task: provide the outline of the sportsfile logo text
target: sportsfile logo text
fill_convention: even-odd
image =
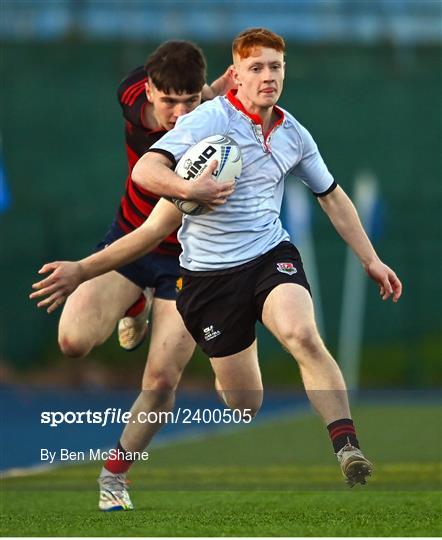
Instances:
[[[93,411],[89,409],[85,411],[43,411],[41,414],[41,424],[46,424],[50,427],[57,427],[64,424],[97,424],[103,427],[110,424],[144,423],[197,424],[230,424],[250,423],[253,418],[251,413],[251,409],[192,409],[179,407],[174,411],[151,411],[147,413],[142,411],[133,416],[130,411],[124,411],[120,408],[112,408],[110,407],[103,411]]]
[[[103,411],[92,411],[89,409],[86,411],[43,411],[41,414],[41,424],[49,424],[50,427],[57,427],[62,424],[99,424],[103,427],[109,424],[121,423],[128,424],[132,415],[130,411],[123,412],[121,408],[110,408],[110,407]]]

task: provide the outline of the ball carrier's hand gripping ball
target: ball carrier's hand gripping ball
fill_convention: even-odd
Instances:
[[[217,182],[236,181],[239,179],[242,169],[242,162],[240,150],[236,142],[232,139],[226,136],[220,135],[213,135],[204,139],[188,149],[179,161],[174,172],[186,180],[192,181],[199,177],[210,163],[214,160],[218,160],[218,168],[213,172],[213,176]],[[201,204],[196,202],[172,198],[172,202],[185,214],[198,215],[206,213],[211,210]]]

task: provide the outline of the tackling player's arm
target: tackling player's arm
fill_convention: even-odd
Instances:
[[[232,75],[233,65],[230,65],[223,74],[209,85],[205,84],[202,91],[202,98],[204,102],[215,97],[225,95],[230,89],[237,88]]]
[[[182,214],[174,205],[162,198],[156,205],[149,217],[141,226],[100,251],[89,256],[79,261],[58,261],[45,264],[39,271],[39,274],[51,273],[48,277],[32,285],[34,292],[29,295],[31,299],[45,298],[37,303],[37,307],[46,308],[49,314],[63,303],[70,294],[83,282],[118,268],[135,260],[152,250],[181,224]]]
[[[383,300],[388,299],[393,294],[393,301],[397,302],[401,295],[402,291],[402,285],[395,272],[382,262],[379,258],[362,225],[356,210],[352,202],[340,186],[337,186],[332,192],[322,197],[317,197],[322,208],[328,216],[337,231],[344,240],[351,248],[360,260],[362,265],[367,273],[380,287],[380,294]]]
[[[204,172],[196,179],[192,181],[185,180],[173,172],[171,168],[173,164],[172,160],[160,151],[152,150],[142,156],[135,165],[132,174],[132,180],[147,190],[164,197],[172,197],[187,200],[195,201],[211,207],[217,206],[225,203],[229,195],[233,194],[234,188],[234,183],[230,182],[216,183],[212,177],[212,174],[219,163],[215,160],[209,164]]]

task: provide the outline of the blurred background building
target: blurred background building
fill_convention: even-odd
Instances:
[[[115,0],[19,0],[2,0],[1,36],[12,40],[34,39],[46,41],[62,39],[74,34],[84,37],[114,39],[147,39],[164,40],[176,36],[207,41],[221,41],[229,39],[246,27],[267,25],[287,38],[299,42],[355,43],[372,44],[379,41],[389,41],[399,44],[418,44],[439,43],[441,38],[441,3],[436,0],[273,0],[269,1],[257,0],[130,0],[122,2]]]
[[[209,64],[209,80],[218,76],[230,62],[230,38],[246,27],[265,26],[283,35],[288,44],[286,86],[280,102],[311,130],[329,167],[338,182],[352,195],[357,177],[373,178],[378,189],[371,232],[380,256],[393,267],[404,282],[404,295],[398,306],[380,301],[375,286],[368,282],[362,311],[361,350],[360,384],[364,387],[433,388],[441,383],[441,243],[442,3],[438,0],[400,0],[186,1],[0,1],[2,174],[0,189],[0,352],[2,381],[27,380],[76,384],[138,384],[145,359],[146,347],[130,355],[120,352],[115,337],[84,361],[62,359],[57,347],[57,316],[40,312],[27,298],[40,266],[49,260],[73,259],[88,255],[105,233],[123,192],[126,169],[121,113],[115,96],[118,83],[131,68],[141,64],[160,42],[167,39],[192,39],[204,48]],[[346,249],[312,198],[308,198],[308,222],[314,248],[314,263],[323,329],[332,352],[339,352],[346,283]],[[296,366],[267,333],[260,331],[260,357],[267,384],[299,381]],[[209,364],[199,352],[187,371],[187,382],[207,380]],[[360,295],[347,290],[347,297],[361,303]]]

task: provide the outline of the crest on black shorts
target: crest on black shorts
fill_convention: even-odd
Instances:
[[[176,291],[177,293],[181,291],[182,289],[183,283],[183,279],[184,278],[180,277],[176,280],[176,286],[175,284]]]
[[[276,263],[277,265],[277,270],[282,273],[284,273],[290,275],[297,273],[297,270],[292,263],[286,262],[279,262],[281,263]]]

